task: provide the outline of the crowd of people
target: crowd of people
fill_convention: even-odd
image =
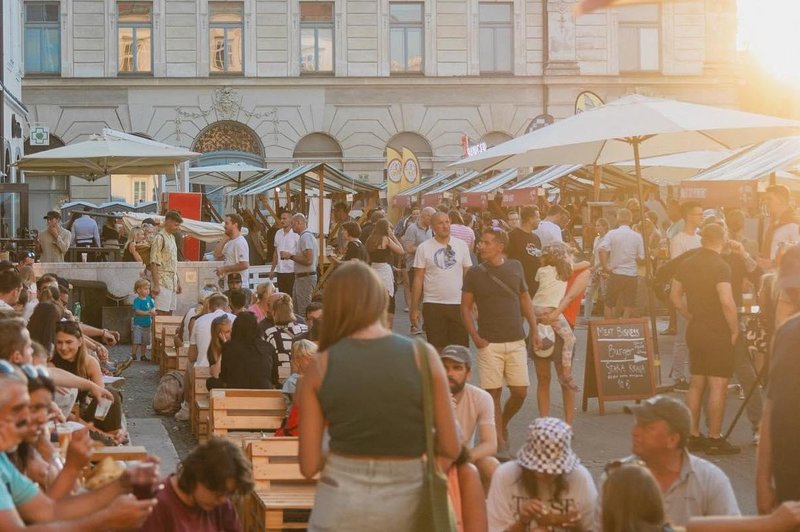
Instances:
[[[580,249],[569,231],[576,211],[551,204],[542,218],[537,206],[477,213],[446,207],[412,207],[393,225],[381,208],[367,213],[362,224],[351,218],[346,203],[335,203],[330,240],[335,268],[321,291],[317,289],[319,247],[302,213],[281,212],[270,248],[274,278],[248,290],[249,249],[238,214],[225,215],[225,236],[214,250],[221,284],[208,283],[183,317],[176,341],[189,343],[184,400],[175,418],[188,421],[189,376],[194,366],[210,368],[209,388],[281,389],[286,399],[286,417],[278,435],[299,435],[301,472],[309,478],[321,475],[309,524],[311,530],[427,529],[416,518],[426,499],[426,437],[434,437],[436,465],[447,478],[450,507],[458,531],[598,530],[603,532],[690,530],[792,530],[800,527],[800,464],[793,434],[798,417],[793,351],[800,328],[800,282],[800,230],[784,187],[771,187],[764,193],[770,216],[760,246],[747,238],[741,211],[708,212],[695,202],[667,202],[662,217],[632,200],[594,222],[595,236]],[[116,334],[75,321],[67,305],[70,283],[50,274],[34,279],[29,256],[0,267],[0,446],[0,529],[23,529],[24,524],[45,523],[57,530],[140,527],[144,530],[240,530],[230,497],[253,489],[249,464],[234,444],[214,438],[185,457],[175,475],[162,478],[153,458],[131,468],[115,483],[86,495],[76,488],[77,473],[87,465],[91,438],[111,445],[127,441],[121,394],[103,384],[103,375],[124,370],[136,358],[146,359],[153,316],[175,312],[180,291],[176,237],[182,218],[173,210],[150,233],[134,228],[124,248],[147,266],[134,288],[131,358],[114,368],[105,345],[118,342]],[[687,391],[686,401],[662,394],[631,407],[631,443],[595,482],[572,447],[577,382],[572,370],[577,355],[575,328],[598,313],[610,319],[636,316],[642,306],[643,267],[657,263],[654,288],[674,314],[667,334],[675,334],[672,376],[675,391]],[[748,402],[748,416],[759,442],[756,492],[760,517],[742,517],[729,479],[719,467],[698,455],[734,454],[740,450],[721,436],[729,380],[734,376],[760,400],[760,363],[770,371],[764,404]],[[534,364],[538,413],[523,439],[511,442],[508,423],[520,412],[530,387],[529,364]],[[392,332],[398,290],[403,290],[412,333],[409,338]],[[68,420],[81,424],[62,453],[49,436]],[[552,416],[549,386],[554,371],[563,396],[564,420]],[[49,245],[59,248],[60,218],[48,212]],[[161,488],[138,501],[128,493],[141,481]],[[752,363],[774,336],[771,360]],[[95,414],[108,403],[112,406],[102,419]]]

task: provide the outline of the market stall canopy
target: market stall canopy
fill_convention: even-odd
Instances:
[[[417,194],[422,193],[436,185],[438,185],[455,175],[456,171],[449,171],[436,174],[426,179],[423,179],[420,183],[409,188],[397,194],[397,196],[413,196]]]
[[[108,175],[117,174],[137,174],[141,175],[172,174],[176,173],[176,165],[186,161],[199,158],[200,154],[184,148],[177,147],[104,128],[102,134],[92,135],[89,140],[28,155],[14,163],[21,170],[27,172],[45,173],[49,175],[70,175],[92,180]]]
[[[699,172],[709,168],[734,155],[737,151],[724,149],[722,150],[700,150],[646,158],[641,160],[642,176],[658,184],[677,184],[682,180],[694,176]],[[635,165],[635,161],[629,160],[614,164],[614,166],[628,172],[633,172]]]
[[[481,176],[483,172],[473,171],[468,171],[452,180],[446,182],[431,190],[426,191],[426,194],[431,193],[440,193],[452,190],[461,186],[467,184]]]
[[[299,189],[299,184],[294,181],[304,177],[309,187],[319,189],[319,181],[318,172],[323,172],[325,192],[357,193],[362,192],[374,192],[379,190],[378,186],[353,178],[326,164],[309,163],[287,171],[279,175],[269,174],[242,188],[232,191],[228,196],[236,196],[241,195],[250,196],[268,192],[278,187],[287,186]]]
[[[267,169],[251,165],[243,162],[236,162],[232,163],[219,165],[190,167],[189,172],[191,184],[215,186],[230,186],[239,187],[253,179],[257,179],[266,175],[271,171]]]
[[[569,175],[581,169],[584,165],[555,165],[529,176],[510,187],[509,190],[514,190],[532,188],[542,186],[555,180]]]
[[[467,190],[461,192],[459,198],[459,202],[462,207],[475,207],[486,208],[491,195],[509,182],[518,177],[518,169],[508,169]]]
[[[180,227],[183,232],[204,242],[211,243],[219,241],[225,236],[224,227],[222,223],[205,222],[183,218],[183,222]],[[160,225],[164,221],[164,216],[143,213],[127,212],[121,214],[124,226],[128,232],[131,228],[142,224],[145,219],[150,218]],[[248,229],[243,226],[241,234],[248,235]]]
[[[450,167],[480,170],[568,164],[603,165],[630,160],[633,154],[632,145],[638,146],[641,158],[698,150],[728,149],[756,144],[771,139],[800,133],[800,121],[786,119],[684,102],[633,95],[629,95],[607,104],[570,117],[493,147],[475,156],[453,163]]]
[[[731,181],[758,180],[766,177],[773,173],[796,169],[800,161],[800,136],[774,139],[741,151],[703,172],[697,174],[688,180],[694,181]]]

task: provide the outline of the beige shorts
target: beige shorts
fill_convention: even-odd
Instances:
[[[175,311],[177,307],[177,299],[178,297],[176,291],[160,287],[159,294],[154,296],[155,308],[159,311],[166,312]]]
[[[487,390],[503,388],[504,381],[509,386],[530,386],[527,361],[528,360],[525,339],[513,342],[499,343],[490,343],[486,348],[478,349],[477,358],[477,366],[479,370],[479,379],[481,388]]]

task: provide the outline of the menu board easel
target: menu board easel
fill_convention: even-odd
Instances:
[[[656,394],[656,382],[654,368],[653,348],[650,323],[646,318],[634,319],[591,320],[588,324],[588,334],[582,405],[582,410],[586,412],[589,398],[598,398],[600,415],[604,415],[604,401],[639,400],[648,398]]]

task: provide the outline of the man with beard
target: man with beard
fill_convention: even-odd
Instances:
[[[535,294],[539,284],[536,280],[536,274],[540,266],[540,260],[542,253],[542,247],[540,239],[534,232],[538,227],[541,221],[538,206],[527,206],[522,208],[519,214],[520,223],[509,232],[507,252],[508,258],[516,260],[522,264],[529,293],[532,298]]]
[[[217,277],[224,277],[232,273],[239,273],[244,284],[248,284],[249,252],[249,246],[245,237],[240,233],[243,225],[243,218],[235,213],[225,215],[224,224],[225,236],[217,245],[214,251],[214,255],[216,259],[224,261],[224,265],[216,270]]]
[[[469,350],[465,347],[458,345],[449,345],[443,349],[440,355],[445,368],[451,393],[457,422],[462,433],[461,441],[467,451],[469,459],[479,470],[484,487],[488,489],[493,473],[500,463],[494,456],[497,451],[497,435],[495,425],[495,416],[493,399],[489,393],[467,382],[471,377],[471,362]]]

